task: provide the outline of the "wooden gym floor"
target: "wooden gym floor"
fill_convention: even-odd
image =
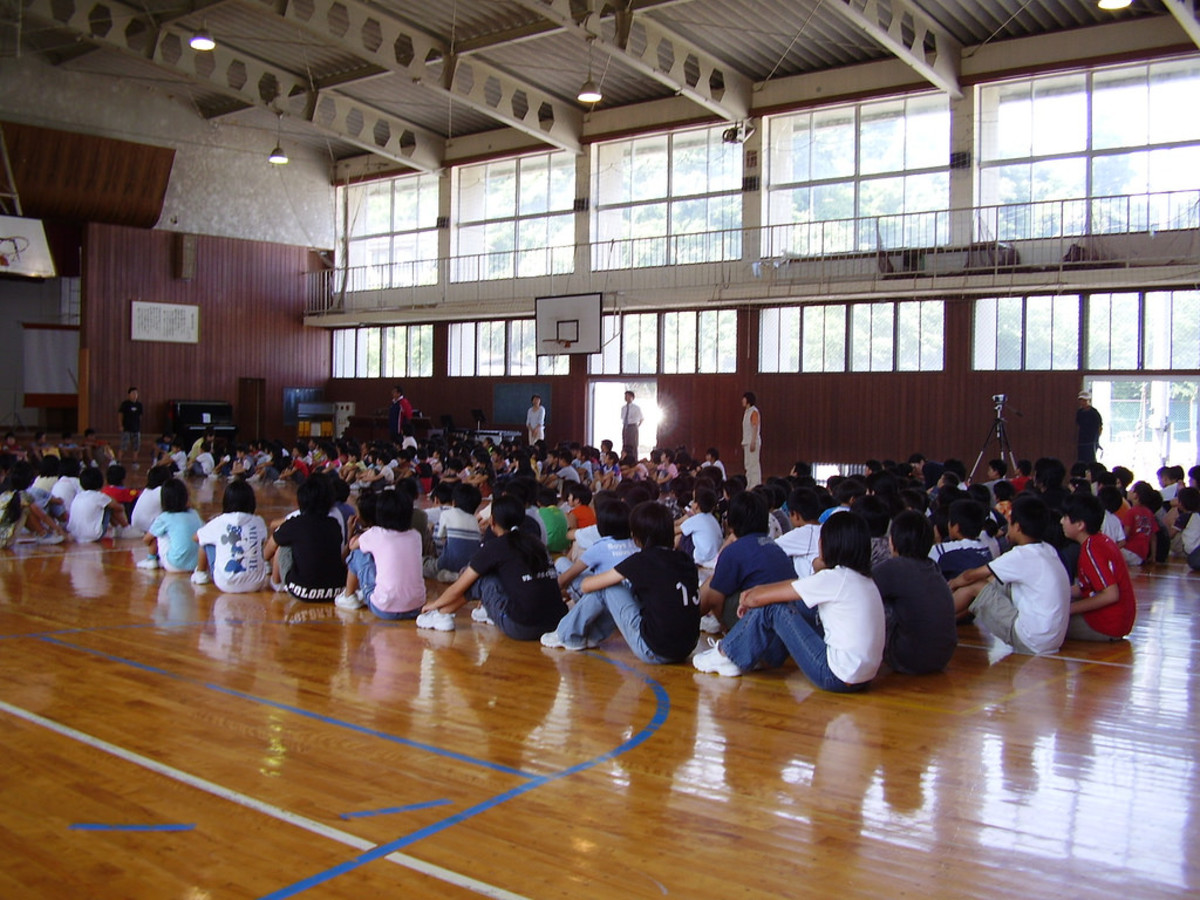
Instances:
[[[1140,618],[1130,641],[1104,646],[1069,643],[1053,658],[1013,656],[973,626],[960,629],[961,647],[946,674],[921,678],[885,675],[863,696],[817,693],[794,667],[732,680],[637,662],[617,636],[598,652],[572,653],[512,642],[460,613],[456,633],[437,633],[268,594],[225,595],[180,576],[134,569],[141,544],[122,541],[0,550],[0,896],[7,898],[486,897],[566,898],[891,897],[1194,897],[1200,895],[1199,577],[1175,563],[1136,573]],[[294,492],[267,486],[258,492],[266,516],[289,508]],[[221,485],[191,483],[206,519],[218,507]]]

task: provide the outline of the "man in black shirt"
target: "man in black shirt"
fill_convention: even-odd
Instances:
[[[1096,461],[1096,455],[1099,445],[1099,440],[1103,427],[1103,420],[1101,415],[1091,404],[1092,395],[1090,391],[1085,390],[1078,393],[1079,408],[1076,413],[1076,423],[1078,432],[1077,443],[1077,461],[1090,463]]]
[[[132,448],[135,468],[137,456],[140,450],[141,420],[144,408],[139,399],[139,390],[135,387],[130,387],[127,393],[127,399],[120,405],[119,410],[121,436],[118,455],[118,462],[122,459],[127,448]]]

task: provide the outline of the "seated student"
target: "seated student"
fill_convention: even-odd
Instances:
[[[8,548],[20,540],[22,529],[27,529],[33,540],[43,544],[57,544],[63,541],[65,532],[59,524],[39,506],[29,490],[35,478],[35,471],[31,463],[21,459],[13,464],[8,480],[11,489],[0,495],[0,547]]]
[[[426,493],[430,504],[425,510],[433,539],[434,548],[435,552],[440,553],[444,546],[444,535],[440,535],[440,523],[442,513],[453,506],[453,485],[439,483]]]
[[[1177,502],[1181,515],[1176,523],[1181,553],[1185,556],[1188,566],[1195,571],[1200,571],[1200,490],[1191,486],[1180,489],[1177,495]],[[1181,522],[1183,514],[1187,515],[1186,522]]]
[[[117,500],[123,505],[127,518],[131,517],[139,492],[125,487],[126,471],[124,465],[114,464],[108,467],[105,474],[106,482],[103,492]]]
[[[701,486],[697,490],[687,515],[674,522],[674,531],[679,537],[678,548],[691,556],[697,566],[710,567],[714,565],[724,539],[721,527],[713,514],[717,504],[717,495],[711,490]]]
[[[129,518],[130,523],[129,531],[145,533],[162,511],[161,496],[161,486],[173,477],[170,464],[151,467],[146,476],[146,486],[138,495]]]
[[[994,557],[987,543],[980,539],[987,513],[985,509],[972,499],[959,499],[951,503],[948,514],[948,540],[933,545],[928,555],[936,564],[948,582],[966,570],[987,565]]]
[[[551,488],[540,487],[537,493],[539,517],[546,529],[546,546],[548,551],[553,554],[565,553],[569,545],[567,536],[568,526],[567,517],[558,506],[558,496]]]
[[[82,470],[79,477],[81,489],[72,502],[68,519],[68,531],[77,543],[100,541],[109,527],[124,527],[129,525],[122,504],[102,492],[103,478],[98,468],[89,467]]]
[[[739,620],[732,630],[709,650],[694,657],[693,664],[700,671],[736,677],[752,669],[780,667],[790,655],[815,686],[832,692],[852,692],[864,690],[879,670],[885,645],[885,614],[879,592],[870,576],[870,535],[865,521],[852,511],[832,516],[821,528],[821,562],[815,575],[756,586],[742,593],[738,612]]]
[[[791,559],[796,576],[802,578],[813,574],[813,562],[819,555],[819,540],[821,527],[818,522],[822,509],[819,495],[812,488],[795,488],[788,497],[788,510],[792,528],[775,542]]]
[[[597,646],[618,629],[637,658],[647,663],[664,664],[684,661],[694,649],[699,633],[699,606],[697,570],[691,557],[674,549],[674,524],[668,509],[649,500],[638,505],[630,512],[629,528],[638,550],[606,572],[584,578],[581,598],[553,630],[541,635],[542,646],[578,650]]]
[[[562,556],[555,563],[560,588],[572,603],[582,596],[582,582],[585,576],[607,572],[638,549],[630,536],[629,525],[630,510],[627,503],[602,494],[598,500],[596,529],[600,538],[591,543],[575,562]]]
[[[1017,475],[1008,478],[1017,494],[1024,492],[1032,478],[1033,465],[1031,461],[1027,459],[1021,459],[1016,462]]]
[[[956,613],[960,616],[969,611],[975,615],[976,621],[1019,653],[1042,654],[1057,652],[1065,637],[1069,618],[1070,586],[1068,575],[1054,548],[1042,540],[1052,524],[1050,510],[1038,496],[1022,495],[1014,499],[1008,534],[1012,548],[986,565],[967,570],[948,583],[954,593]]]
[[[445,582],[452,582],[457,579],[481,544],[480,526],[475,516],[482,501],[480,490],[474,485],[463,483],[451,485],[440,482],[436,490],[449,493],[453,505],[442,508],[434,535],[434,543],[439,552],[437,558],[431,556],[424,561],[424,575]]]
[[[256,512],[256,498],[253,487],[245,480],[238,478],[228,484],[222,497],[222,513],[201,527],[194,538],[203,552],[198,554],[197,563],[191,579],[193,583],[204,584],[211,580],[223,593],[251,592],[266,588],[269,582],[270,566],[263,553],[269,534],[266,523]]]
[[[544,544],[522,527],[526,514],[522,501],[513,495],[503,494],[493,501],[491,514],[493,539],[486,542],[475,554],[461,576],[438,597],[426,603],[416,621],[417,627],[446,631],[455,630],[454,613],[469,601],[468,591],[481,601],[481,606],[472,612],[472,621],[494,624],[514,640],[538,640],[542,634],[553,629],[567,611]]]
[[[352,520],[351,552],[347,560],[348,573],[345,589],[334,601],[339,608],[354,609],[367,606],[377,617],[388,620],[416,619],[427,598],[422,574],[421,537],[412,527],[412,498],[404,491],[386,491],[378,495],[367,494],[360,497],[358,517]]]
[[[751,587],[778,582],[795,576],[791,559],[768,535],[768,512],[765,500],[751,491],[740,491],[729,500],[728,524],[735,539],[720,552],[713,574],[700,589],[701,615],[714,617],[701,625],[711,634],[720,628],[733,628],[738,612],[737,594]]]
[[[705,459],[701,464],[701,468],[715,467],[719,472],[723,482],[727,476],[725,468],[723,463],[720,459],[719,449],[715,447],[709,447],[705,453]]]
[[[934,537],[933,527],[928,518],[919,512],[907,510],[898,514],[891,524],[889,539],[892,554],[890,558],[872,567],[872,577],[878,587],[884,606],[886,621],[886,637],[884,660],[894,671],[909,674],[925,674],[944,670],[957,646],[957,630],[953,596],[939,568],[929,557]]]
[[[196,533],[203,526],[203,521],[195,509],[190,508],[188,490],[185,483],[177,479],[171,479],[161,488],[160,497],[163,511],[153,522],[142,539],[149,549],[149,555],[137,564],[138,568],[149,569],[162,568],[169,572],[191,572],[197,568],[198,546],[194,539]]]
[[[170,466],[173,473],[183,474],[187,468],[188,455],[184,449],[181,439],[177,437],[172,437],[167,451],[156,450],[153,460],[153,466]]]
[[[853,510],[866,521],[871,539],[871,568],[892,557],[892,551],[888,536],[891,517],[888,507],[880,497],[869,494],[854,500]]]
[[[1136,598],[1126,563],[1115,543],[1101,532],[1104,510],[1100,500],[1091,494],[1071,495],[1065,500],[1061,524],[1065,537],[1081,545],[1077,571],[1077,582],[1071,586],[1070,618],[1066,635],[1068,639],[1094,641],[1112,641],[1121,639],[1131,632],[1136,614]]]
[[[568,540],[575,540],[575,532],[583,528],[587,528],[596,524],[596,514],[590,505],[592,501],[593,494],[588,482],[579,484],[571,483],[566,486],[565,491],[567,506],[566,512],[568,528]]]
[[[298,486],[296,495],[299,512],[276,524],[265,551],[266,558],[273,561],[272,588],[278,591],[285,591],[295,598],[307,602],[331,602],[344,589],[346,570],[342,555],[342,531],[337,519],[330,515],[333,499],[328,479],[312,477],[305,480]]]
[[[1161,495],[1146,482],[1138,481],[1130,488],[1128,508],[1116,513],[1124,528],[1126,539],[1121,552],[1129,566],[1142,565],[1153,560],[1155,537],[1159,527],[1154,513],[1161,507]]]
[[[51,491],[51,495],[59,500],[63,514],[61,519],[65,522],[68,518],[70,508],[75,496],[80,492],[81,488],[79,478],[81,470],[80,462],[76,457],[68,456],[59,461],[59,477]]]
[[[1125,547],[1125,532],[1124,527],[1118,514],[1126,506],[1120,490],[1114,483],[1105,483],[1100,485],[1096,493],[1105,511],[1104,522],[1101,530],[1120,548]]]
[[[205,440],[201,445],[200,451],[189,465],[188,474],[199,477],[215,476],[216,461],[213,455],[211,442]]]

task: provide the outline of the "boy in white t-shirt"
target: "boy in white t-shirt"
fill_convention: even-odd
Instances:
[[[1012,549],[986,565],[967,570],[949,582],[954,595],[956,613],[960,616],[969,611],[994,635],[1010,645],[1019,653],[1042,654],[1057,652],[1065,637],[1070,615],[1070,581],[1066,570],[1053,547],[1042,540],[1052,522],[1052,514],[1044,502],[1037,496],[1020,496],[1013,502],[1008,533]]]
[[[201,548],[191,579],[194,584],[205,584],[212,580],[221,591],[228,593],[250,592],[266,588],[272,566],[264,557],[264,547],[270,535],[265,521],[256,514],[256,499],[253,487],[242,479],[234,479],[226,487],[222,500],[222,514],[203,525],[196,533],[194,538]]]
[[[802,578],[814,574],[814,561],[820,556],[820,540],[821,526],[818,521],[822,511],[820,498],[812,488],[797,488],[792,491],[788,500],[788,514],[793,528],[774,541],[791,558],[797,577]]]
[[[82,489],[75,497],[71,505],[67,529],[76,541],[81,543],[100,541],[109,526],[122,527],[129,525],[122,502],[101,492],[104,482],[103,476],[97,468],[88,467],[80,473],[80,484]]]

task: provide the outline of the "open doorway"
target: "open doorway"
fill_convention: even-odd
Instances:
[[[589,424],[588,443],[598,448],[602,439],[612,440],[615,448],[619,454],[621,447],[621,409],[624,405],[624,395],[627,390],[634,392],[636,405],[642,410],[644,420],[639,432],[638,458],[645,458],[654,447],[661,415],[657,402],[657,384],[655,380],[623,381],[593,380],[589,384]]]
[[[1200,380],[1148,379],[1131,376],[1090,380],[1094,405],[1104,417],[1104,429],[1100,442],[1102,450],[1101,460],[1109,467],[1124,465],[1133,470],[1137,479],[1157,485],[1156,472],[1162,465],[1182,465],[1185,469],[1200,462]]]

